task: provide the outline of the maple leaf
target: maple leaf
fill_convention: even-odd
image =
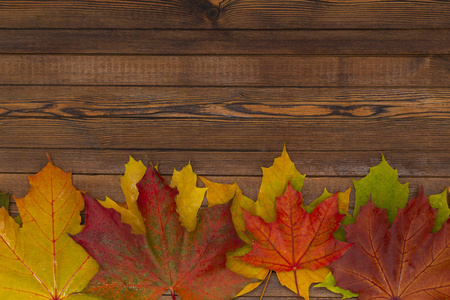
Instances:
[[[283,194],[289,182],[297,191],[301,191],[305,177],[305,175],[301,175],[296,169],[294,164],[290,159],[284,145],[282,155],[274,160],[274,164],[268,168],[262,168],[263,172],[262,182],[256,203],[256,209],[257,215],[264,219],[267,222],[272,222],[276,220],[276,213],[274,203],[276,198]]]
[[[183,226],[189,231],[194,231],[197,225],[197,213],[204,199],[207,188],[197,188],[197,175],[193,171],[191,164],[190,163],[180,171],[174,170],[172,178],[171,187],[176,187],[178,191],[178,195],[176,196],[177,212],[180,216],[180,220]]]
[[[229,205],[200,209],[197,227],[193,232],[189,232],[181,224],[176,208],[175,198],[177,190],[166,185],[163,179],[153,167],[149,167],[144,177],[137,185],[139,192],[137,203],[139,209],[142,214],[146,228],[146,236],[133,234],[128,224],[121,223],[120,216],[116,211],[102,207],[95,199],[85,195],[87,211],[86,225],[83,231],[74,237],[100,264],[100,271],[91,281],[84,292],[108,299],[158,299],[166,290],[170,290],[174,299],[175,292],[183,299],[230,299],[252,280],[234,273],[226,268],[226,253],[243,245],[234,230]]]
[[[281,156],[275,159],[273,165],[268,168],[263,168],[263,176],[260,191],[256,202],[245,196],[235,182],[233,185],[215,183],[200,177],[208,189],[206,196],[210,205],[221,203],[226,203],[232,199],[232,203],[231,210],[233,218],[233,222],[240,238],[248,244],[228,254],[227,263],[227,267],[231,270],[246,277],[258,279],[258,282],[249,284],[237,295],[242,295],[256,288],[267,276],[270,270],[263,267],[257,267],[243,261],[240,257],[248,253],[251,249],[253,238],[246,229],[243,210],[249,212],[250,214],[259,216],[267,222],[272,222],[276,220],[275,199],[283,194],[289,181],[295,190],[299,191],[302,189],[305,176],[300,174],[295,167],[294,163],[290,159],[285,146]],[[300,295],[309,300],[309,287],[312,283],[323,281],[329,272],[328,268],[324,267],[316,270],[305,269],[297,270],[297,276],[294,276],[294,271],[278,272],[277,276],[281,284],[296,292],[300,291]],[[340,205],[344,210],[348,209],[348,193],[339,193]],[[314,205],[317,205],[328,197],[317,199],[308,209],[312,210]]]
[[[387,210],[387,212],[389,221],[391,224],[397,213],[398,208],[404,208],[408,200],[409,192],[408,183],[403,185],[398,182],[398,175],[396,170],[393,170],[382,155],[382,162],[377,166],[370,168],[370,173],[360,180],[353,180],[355,188],[355,201],[354,218],[358,215],[361,206],[363,206],[371,199],[376,206]]]
[[[1,193],[0,191],[0,207],[4,207],[7,212],[9,213],[10,198],[10,194],[8,193]],[[22,221],[20,215],[16,215],[18,216],[13,217],[14,220],[21,226],[22,226]]]
[[[126,204],[118,203],[107,197],[105,201],[100,201],[101,205],[107,208],[112,208],[121,214],[122,222],[131,225],[133,232],[139,234],[145,234],[146,232],[144,221],[136,203],[139,193],[136,184],[142,179],[145,174],[147,167],[143,164],[141,160],[137,161],[130,155],[129,161],[125,166],[125,172],[121,179],[121,187],[126,199]],[[172,178],[171,186],[177,188],[179,193],[176,197],[176,201],[178,205],[177,212],[179,213],[182,224],[191,232],[195,229],[197,221],[197,213],[203,200],[206,189],[196,187],[197,176],[193,171],[190,163],[180,171],[174,170]],[[155,166],[156,171],[159,166]]]
[[[276,199],[275,208],[277,215],[276,221],[267,224],[260,216],[254,216],[244,210],[244,217],[247,230],[253,234],[254,240],[251,251],[247,254],[241,257],[242,260],[255,266],[271,269],[277,272],[284,272],[293,271],[299,297],[301,292],[298,287],[297,272],[302,269],[316,270],[326,266],[331,262],[335,260],[348,250],[351,244],[338,241],[333,237],[333,233],[339,226],[340,221],[345,217],[338,212],[337,193],[317,206],[309,215],[304,208],[302,194],[293,189],[289,182],[284,194]],[[325,277],[329,270],[324,270]]]
[[[88,299],[84,297],[71,294],[82,290],[98,270],[98,265],[86,252],[83,248],[74,242],[68,234],[76,234],[82,230],[80,213],[84,206],[83,199],[80,192],[72,185],[71,174],[64,172],[50,162],[37,174],[29,177],[30,189],[25,198],[16,199],[16,203],[23,221],[22,228],[11,218],[3,206],[0,210],[0,265],[2,269],[0,273],[0,299],[49,299],[53,300],[62,299]]]
[[[395,299],[399,300],[420,299],[446,299],[450,297],[450,220],[446,221],[439,232],[431,233],[436,215],[436,210],[431,207],[421,188],[417,198],[411,199],[404,209],[400,209],[390,228],[386,211],[379,208],[371,202],[364,206],[356,219],[356,223],[345,226],[348,241],[354,243],[353,247],[340,259],[330,265],[338,285],[343,288],[359,293],[359,299]]]
[[[436,217],[434,226],[431,232],[435,232],[439,231],[446,220],[449,219],[450,214],[450,210],[447,199],[447,190],[450,190],[450,188],[446,188],[443,192],[437,195],[431,195],[429,198],[430,205],[434,208],[438,209]]]
[[[0,191],[0,207],[3,207],[7,210],[5,211],[9,211],[10,195],[9,193],[1,193]]]
[[[341,294],[342,294],[342,299],[354,298],[358,298],[358,294],[341,288],[337,286],[336,287],[336,282],[335,278],[331,272],[329,272],[327,276],[325,278],[321,283],[315,285],[315,287],[323,287],[329,290],[334,293]]]
[[[140,159],[139,161],[134,160],[134,158],[130,156],[129,161],[125,166],[125,173],[120,179],[121,187],[126,199],[126,207],[123,207],[116,202],[107,197],[105,201],[99,201],[105,208],[112,208],[119,212],[121,215],[122,222],[129,224],[134,232],[140,234],[145,234],[146,230],[142,216],[138,208],[136,203],[138,196],[138,191],[136,185],[144,176],[147,169]]]

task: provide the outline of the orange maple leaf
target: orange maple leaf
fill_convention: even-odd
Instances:
[[[316,270],[327,265],[340,257],[351,247],[350,243],[341,242],[333,237],[333,232],[338,229],[340,221],[345,217],[339,213],[337,197],[337,193],[321,203],[309,214],[304,210],[302,194],[296,190],[288,183],[284,194],[276,199],[275,208],[277,214],[276,221],[267,224],[261,217],[252,215],[244,210],[244,217],[247,229],[253,236],[252,250],[240,259],[255,266],[271,269],[277,272],[293,271],[299,296],[300,296],[297,280],[297,270],[304,269]]]

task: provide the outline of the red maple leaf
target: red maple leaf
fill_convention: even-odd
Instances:
[[[450,298],[450,221],[447,221],[439,232],[431,233],[436,215],[436,211],[431,208],[427,198],[421,190],[417,198],[410,200],[406,207],[400,210],[389,229],[386,211],[378,208],[371,202],[364,206],[356,219],[356,223],[345,226],[348,241],[354,243],[353,247],[340,259],[330,265],[338,286],[359,293],[359,299],[392,299],[403,300],[446,299]]]
[[[295,191],[289,182],[284,194],[276,199],[275,206],[277,217],[275,222],[267,223],[260,217],[252,215],[244,210],[244,217],[247,230],[253,235],[254,239],[251,251],[242,257],[244,261],[253,265],[271,269],[277,272],[294,271],[294,276],[297,281],[296,270],[307,268],[313,270],[323,267],[342,256],[352,244],[336,240],[333,236],[333,232],[338,229],[340,221],[345,217],[339,213],[337,195],[336,194],[321,203],[309,214],[305,211],[301,192]]]
[[[130,226],[122,223],[120,215],[112,209],[106,209],[94,199],[85,195],[87,221],[83,231],[75,236],[75,240],[85,248],[89,254],[95,258],[100,266],[100,270],[90,283],[84,292],[99,296],[105,299],[158,299],[165,291],[170,290],[174,299],[175,292],[183,299],[231,299],[245,286],[252,281],[225,268],[226,253],[243,245],[233,227],[229,206],[207,208],[200,211],[197,229],[190,233],[181,225],[174,198],[177,193],[176,189],[170,188],[154,168],[149,167],[145,176],[138,184],[139,196],[137,204],[143,216],[147,231],[146,236],[132,233]]]

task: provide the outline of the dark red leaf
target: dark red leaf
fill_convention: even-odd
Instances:
[[[345,226],[348,241],[354,243],[353,247],[340,259],[330,265],[338,286],[360,294],[359,299],[449,299],[450,293],[450,221],[447,221],[439,232],[431,234],[437,212],[431,208],[427,198],[421,189],[418,197],[410,200],[405,209],[401,209],[389,229],[386,211],[378,208],[370,202],[362,208],[354,224]]]
[[[138,206],[143,216],[147,232],[146,236],[132,233],[130,226],[121,222],[120,215],[116,211],[102,207],[95,199],[85,196],[87,215],[86,228],[74,238],[97,260],[101,267],[99,272],[92,280],[85,292],[109,299],[158,299],[165,291],[170,290],[173,296],[175,292],[183,299],[230,299],[252,280],[232,272],[226,268],[226,253],[243,245],[233,227],[229,205],[202,209],[199,214],[198,226],[194,232],[189,233],[180,223],[174,198],[177,191],[166,185],[155,169],[149,167],[145,176],[138,184],[139,193]]]

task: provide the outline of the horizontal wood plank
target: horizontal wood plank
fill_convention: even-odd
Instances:
[[[204,86],[343,86],[419,86],[427,87],[440,86],[448,87],[450,80],[450,56],[404,57],[379,57],[315,56],[309,57],[297,56],[146,56],[78,55],[0,55],[0,85],[20,84],[61,85],[95,85]]]
[[[141,1],[94,0],[80,1],[73,0],[61,1],[47,1],[41,0],[25,1],[3,0],[0,7],[0,28],[139,28],[143,29],[158,28],[175,28],[188,29],[209,28],[288,29],[308,28],[312,29],[323,28],[347,28],[351,29],[364,28],[450,28],[450,7],[446,1],[433,0],[425,1],[410,0],[404,1],[375,1],[365,0],[356,2],[342,0],[322,1],[292,0],[277,2],[266,0],[211,0],[211,2],[205,0]]]
[[[200,175],[207,176],[262,176],[261,167],[268,167],[272,165],[275,158],[281,155],[282,145],[278,151],[254,152],[191,151],[125,150],[114,150],[100,149],[96,150],[80,149],[46,149],[0,148],[0,173],[36,173],[46,165],[48,154],[54,164],[65,170],[71,171],[75,174],[111,174],[122,175],[125,171],[124,164],[128,162],[129,154],[137,160],[142,160],[146,165],[150,161],[154,164],[159,164],[160,174],[171,175],[175,167],[178,171],[190,162],[195,172]],[[296,165],[299,171],[309,177],[326,176],[354,177],[364,176],[369,172],[369,168],[378,165],[381,161],[381,154],[377,151],[291,151],[288,144],[288,152],[291,159]],[[390,151],[382,152],[393,168],[397,169],[400,176],[417,177],[445,177],[450,175],[450,161],[448,151],[444,150],[439,152],[427,152],[425,156],[422,151],[417,152],[399,151],[394,152]]]
[[[298,300],[298,296],[293,292],[286,287],[281,285],[277,277],[275,272],[271,274],[267,287],[267,288],[264,292],[264,299],[273,299],[294,300]],[[330,299],[334,300],[343,298],[340,294],[336,294],[331,292],[324,288],[314,288],[315,284],[311,284],[309,291],[310,295],[310,299],[318,299],[325,300]],[[263,292],[265,281],[254,290],[248,293],[243,296],[235,298],[241,300],[259,300]],[[160,300],[172,300],[170,293],[166,293]]]
[[[400,151],[442,151],[450,148],[450,122],[446,119],[399,119],[395,120],[379,119],[327,120],[306,119],[299,121],[293,119],[280,121],[276,119],[213,119],[191,118],[188,123],[185,119],[129,119],[125,118],[69,119],[42,119],[32,118],[26,119],[0,118],[0,148],[63,148],[96,149],[103,148],[145,150],[212,150],[279,151],[283,144],[294,150],[315,151],[324,150],[343,151],[347,150]]]
[[[260,55],[408,55],[417,55],[450,54],[450,30],[422,30],[279,30],[275,31],[255,30],[0,30],[0,53],[23,54],[137,54],[160,55],[183,55],[204,54],[227,55],[231,54]]]
[[[73,177],[73,183],[79,190],[84,191],[93,197],[102,200],[107,196],[118,202],[126,202],[120,187],[120,176],[116,175],[79,175],[75,174]],[[344,191],[350,187],[353,187],[352,178],[336,177],[322,177],[310,178],[306,177],[302,192],[306,203],[310,203],[321,195],[325,187],[329,192]],[[442,178],[415,178],[403,177],[399,179],[401,183],[409,182],[410,197],[416,196],[419,190],[422,185],[427,195],[442,193],[441,192],[450,186],[450,177]],[[0,191],[4,193],[9,192],[17,198],[26,196],[29,186],[26,174],[0,174]],[[236,180],[245,195],[253,199],[257,198],[261,182],[261,177],[217,176],[208,176],[207,179],[217,182],[231,184]],[[350,207],[353,208],[354,204],[354,189],[350,196]],[[17,208],[15,204],[10,207],[13,214],[18,213]],[[170,183],[170,176],[164,176],[166,181]],[[360,179],[358,176],[353,179]]]
[[[347,88],[343,89],[333,88],[261,88],[241,87],[235,88],[213,87],[131,87],[47,86],[0,86],[0,116],[17,118],[26,117],[56,117],[60,118],[73,117],[131,117],[142,118],[149,117],[156,118],[179,117],[204,117],[275,118],[279,120],[293,118],[330,118],[334,119],[359,117],[370,118],[406,118],[415,117],[438,118],[450,118],[450,88]]]

